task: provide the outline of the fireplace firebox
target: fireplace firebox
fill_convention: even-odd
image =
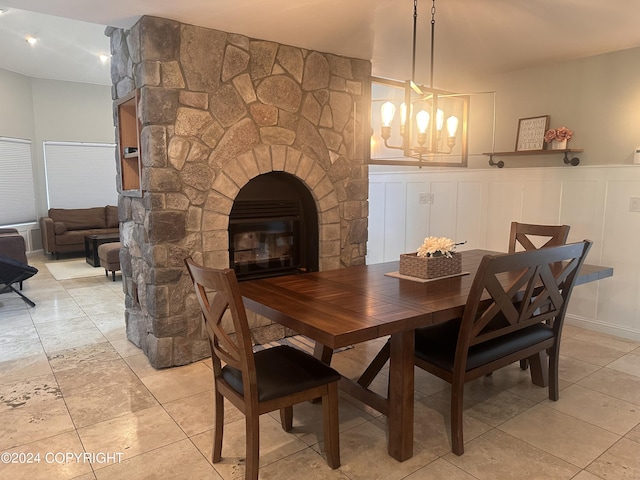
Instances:
[[[229,262],[239,280],[267,277],[318,270],[318,224],[316,208],[310,193],[306,187],[292,175],[281,172],[273,172],[256,177],[241,189],[233,204],[229,220]]]

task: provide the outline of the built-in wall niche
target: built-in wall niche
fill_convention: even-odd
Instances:
[[[134,91],[117,101],[118,153],[119,162],[120,186],[120,193],[129,196],[142,196],[141,179],[141,174],[142,168],[140,144],[140,135],[141,127],[137,112],[139,99],[138,90]]]

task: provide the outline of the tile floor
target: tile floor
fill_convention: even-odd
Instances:
[[[45,256],[37,253],[29,261],[41,271],[25,283],[25,291],[38,305],[30,309],[16,294],[0,294],[0,479],[233,479],[243,477],[244,430],[243,417],[231,407],[227,409],[222,463],[211,465],[212,394],[210,361],[203,361],[179,368],[156,370],[149,366],[145,356],[125,337],[121,283],[102,277],[56,281],[44,266]],[[536,479],[617,480],[640,479],[640,343],[566,326],[561,367],[561,399],[557,402],[548,401],[546,390],[532,386],[527,375],[516,364],[466,386],[465,454],[459,458],[450,452],[448,418],[448,386],[418,369],[416,374],[415,435],[414,458],[400,464],[386,454],[385,418],[344,394],[340,398],[341,448],[342,467],[330,471],[321,453],[321,406],[306,403],[296,407],[293,434],[280,430],[277,414],[261,417],[261,479],[295,479],[450,479]],[[362,345],[335,355],[335,364],[342,373],[355,376],[380,346],[381,342]],[[377,389],[385,390],[385,371],[373,383]]]

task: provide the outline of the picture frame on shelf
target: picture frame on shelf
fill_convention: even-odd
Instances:
[[[516,152],[523,151],[544,150],[546,146],[544,139],[545,132],[548,130],[550,119],[550,115],[544,115],[542,116],[523,118],[519,119],[515,150]]]

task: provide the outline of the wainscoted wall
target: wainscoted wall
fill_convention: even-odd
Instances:
[[[426,235],[447,236],[458,241],[468,241],[460,250],[479,248],[506,252],[510,221],[549,224],[567,224],[571,226],[569,241],[577,241],[587,238],[595,242],[586,262],[614,266],[614,277],[578,287],[574,291],[567,319],[568,323],[640,341],[640,212],[630,212],[630,197],[640,197],[640,166],[625,166],[586,166],[479,170],[461,169],[386,172],[376,167],[370,168],[368,264],[396,260],[400,253],[415,251]]]

